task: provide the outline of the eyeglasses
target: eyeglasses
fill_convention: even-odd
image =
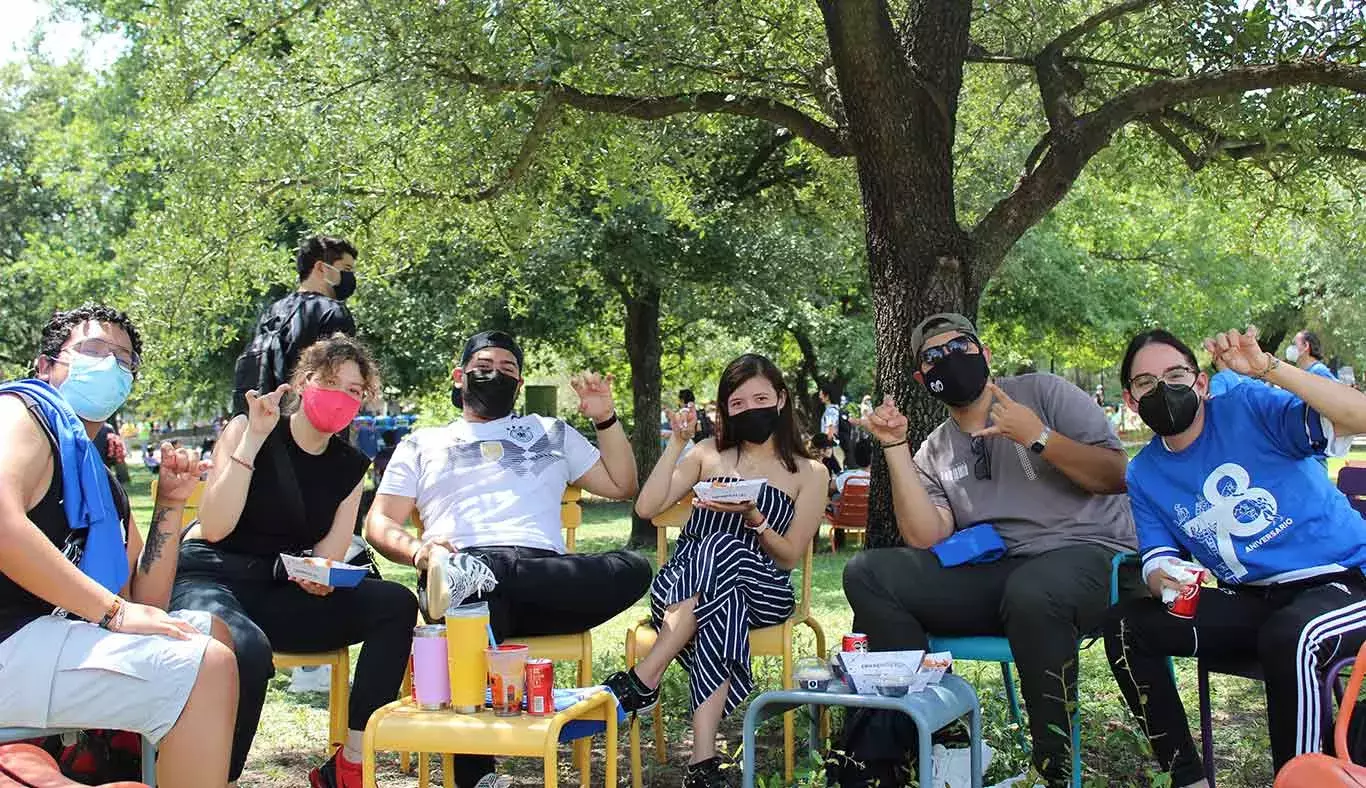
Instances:
[[[920,352],[920,360],[923,365],[932,366],[947,356],[960,353],[980,352],[981,347],[977,339],[969,335],[956,337],[938,346],[926,348]]]
[[[974,466],[974,478],[978,480],[991,480],[991,457],[988,445],[985,437],[972,437],[971,442],[971,451],[975,457]]]
[[[141,360],[138,354],[129,349],[98,338],[89,338],[78,341],[68,349],[73,352],[88,357],[100,359],[113,356],[120,367],[131,374],[136,375],[140,368]]]
[[[1168,369],[1159,377],[1149,374],[1144,374],[1133,377],[1129,384],[1129,390],[1134,399],[1141,399],[1156,388],[1159,381],[1171,385],[1190,386],[1194,384],[1197,374],[1196,370],[1186,366],[1176,366]]]

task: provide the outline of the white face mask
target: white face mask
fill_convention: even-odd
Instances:
[[[1285,357],[1292,363],[1296,363],[1300,355],[1299,348],[1293,342],[1285,349]]]

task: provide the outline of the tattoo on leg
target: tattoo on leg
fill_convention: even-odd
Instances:
[[[169,531],[162,530],[161,525],[166,516],[171,510],[166,507],[157,507],[154,511],[140,560],[139,569],[144,574],[149,572],[154,562],[160,558],[164,548],[171,535]]]

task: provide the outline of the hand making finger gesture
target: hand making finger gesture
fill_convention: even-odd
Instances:
[[[904,442],[907,438],[908,420],[900,411],[891,397],[886,396],[881,404],[877,406],[867,418],[853,419],[854,423],[866,430],[882,445]]]
[[[690,406],[686,406],[676,411],[666,410],[667,415],[672,435],[685,443],[693,438],[696,433],[698,424],[696,410]]]
[[[1021,445],[1028,447],[1039,438],[1045,427],[1042,421],[1032,409],[1013,400],[994,383],[988,383],[987,388],[994,400],[990,410],[990,425],[984,429],[973,433],[973,437],[987,437],[1004,436]]]
[[[162,442],[160,446],[160,462],[157,485],[157,504],[163,506],[181,506],[190,498],[203,473],[209,468],[210,463],[201,460],[197,451],[189,449],[176,449],[170,442]]]
[[[263,439],[269,435],[277,425],[281,411],[280,403],[283,396],[290,391],[290,385],[282,384],[273,392],[263,396],[254,390],[248,391],[245,396],[248,407],[248,431],[252,434]]]
[[[1235,329],[1220,333],[1203,341],[1204,348],[1225,366],[1237,373],[1257,377],[1263,376],[1270,365],[1270,360],[1257,342],[1258,332],[1255,326],[1248,326],[1246,332],[1241,332]]]
[[[570,383],[580,401],[578,411],[596,424],[609,420],[615,411],[612,395],[612,386],[614,379],[612,375],[601,376],[592,372],[584,372],[572,377]]]

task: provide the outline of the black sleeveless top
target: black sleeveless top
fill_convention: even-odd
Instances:
[[[21,395],[49,441],[53,455],[53,475],[46,495],[26,514],[58,550],[63,550],[73,532],[68,523],[63,506],[62,468],[56,440],[41,413],[27,398]],[[0,573],[0,641],[4,640],[32,621],[54,612],[54,606],[26,590],[4,575]],[[130,513],[129,498],[113,474],[106,469],[114,501],[126,539]]]
[[[254,461],[254,470],[242,513],[233,532],[215,544],[221,550],[254,556],[273,557],[281,552],[295,554],[312,548],[330,532],[337,509],[364,476],[371,462],[364,454],[334,434],[321,455],[313,455],[302,450],[293,439],[287,418],[282,418],[260,449]]]

